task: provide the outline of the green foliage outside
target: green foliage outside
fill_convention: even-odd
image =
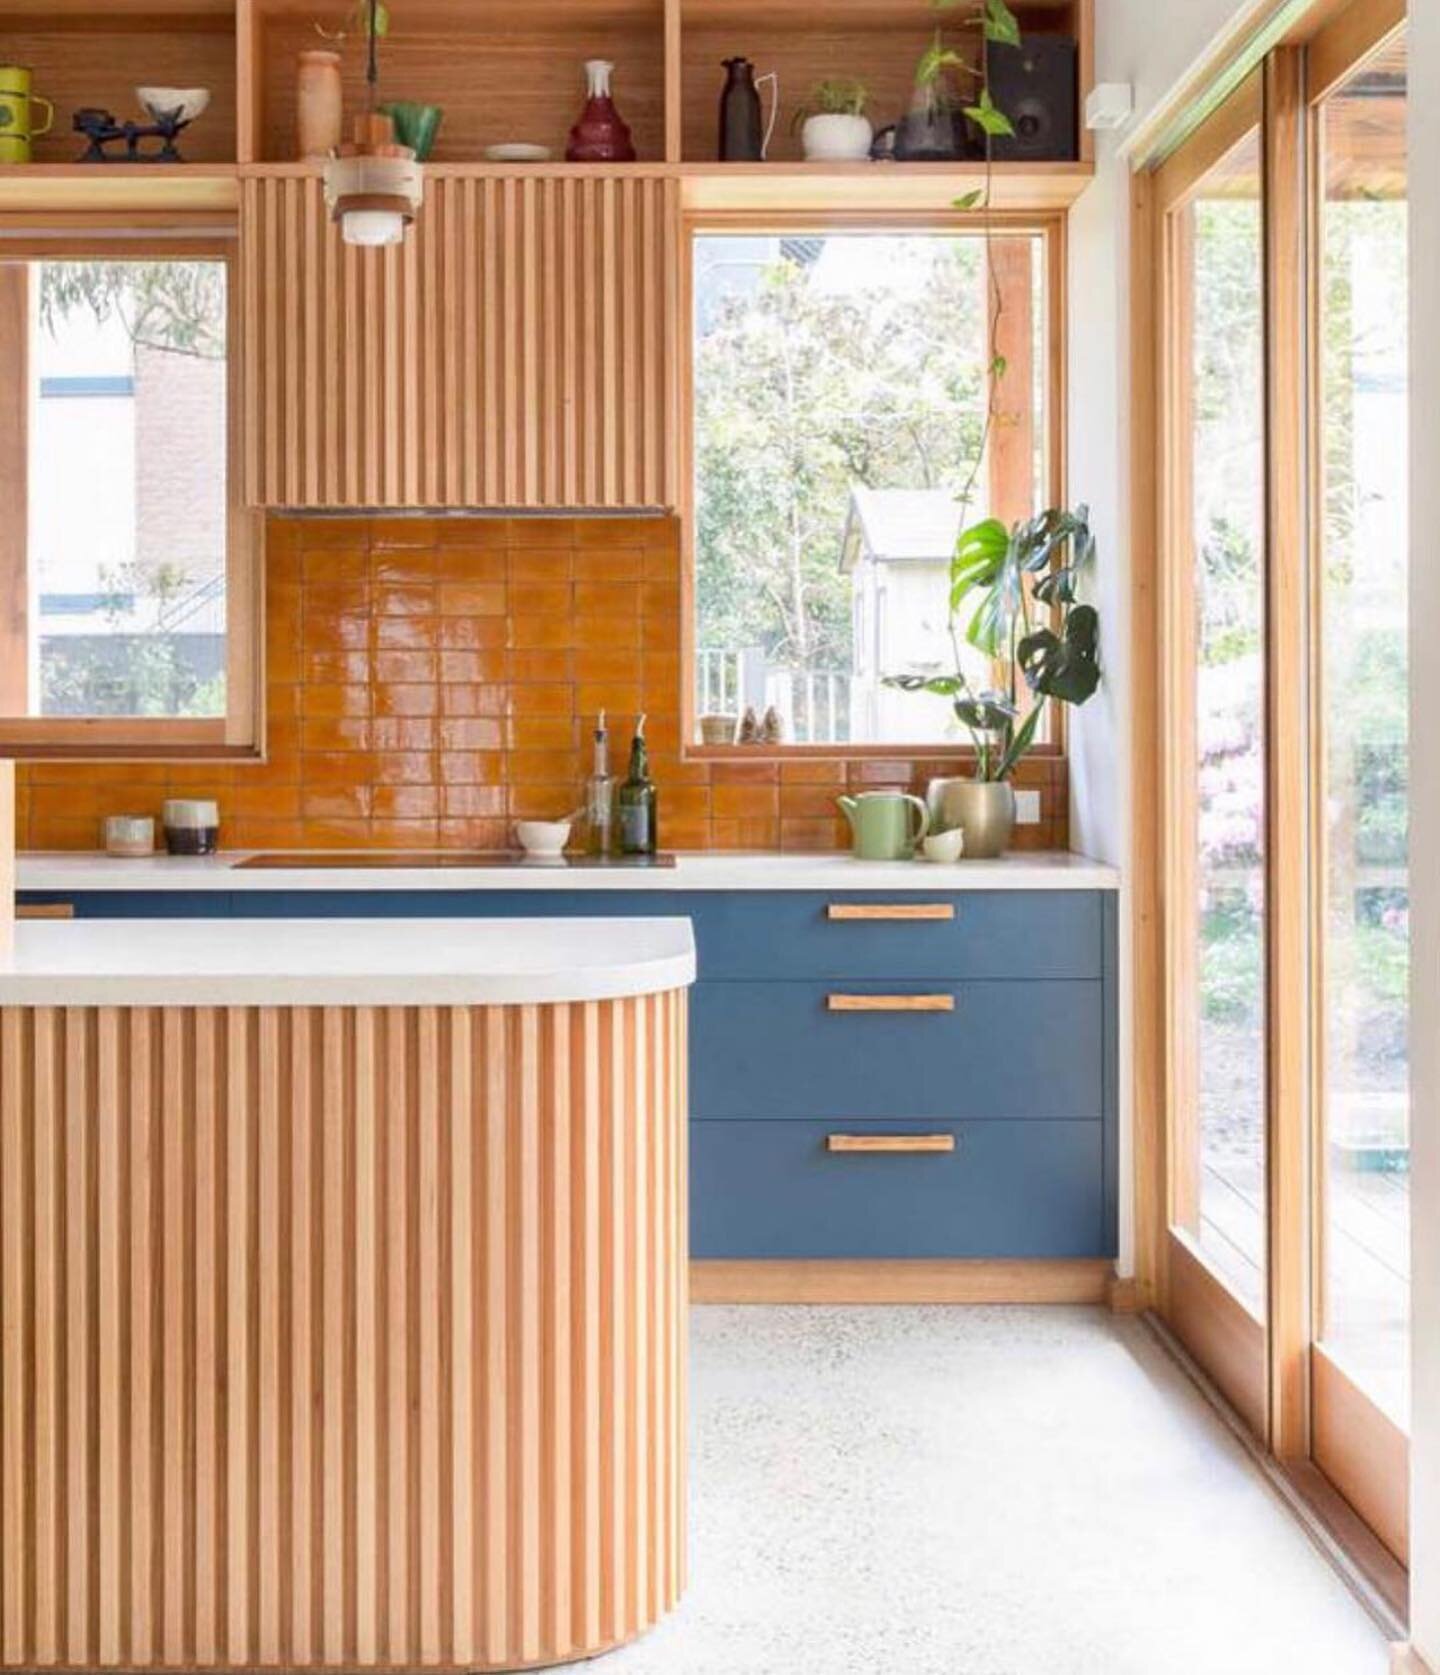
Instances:
[[[1324,706],[1330,792],[1324,811],[1328,857],[1326,969],[1327,1025],[1337,1074],[1373,1086],[1403,1085],[1408,974],[1408,770],[1404,541],[1378,544],[1368,537],[1394,488],[1377,465],[1376,439],[1357,429],[1384,411],[1385,379],[1404,376],[1405,204],[1358,201],[1327,204],[1324,275]],[[1208,884],[1201,925],[1203,1009],[1208,1024],[1253,1027],[1263,993],[1262,840],[1258,820],[1263,774],[1258,706],[1261,623],[1258,511],[1251,478],[1258,470],[1259,332],[1256,205],[1222,199],[1196,206],[1196,312],[1197,538],[1203,557],[1201,591],[1201,865]],[[1403,385],[1390,409],[1403,425]]]
[[[187,598],[213,561],[198,570],[179,561],[146,564],[133,562],[102,573],[104,633],[75,638],[54,634],[43,641],[40,668],[42,714],[62,716],[107,715],[213,717],[225,713],[224,674],[206,675],[187,658],[182,639]],[[226,355],[227,319],[225,265],[216,261],[112,262],[51,262],[37,263],[39,326],[58,340],[73,315],[85,311],[99,324],[118,319],[135,349],[222,362]]]
[[[981,241],[974,237],[903,239],[853,237],[827,242],[857,262],[859,277],[847,285],[818,284],[812,240],[784,246],[775,241],[700,238],[695,255],[703,322],[696,358],[697,583],[700,644],[721,647],[761,646],[772,663],[804,670],[849,670],[852,663],[850,583],[838,567],[851,487],[961,489],[971,476],[983,441],[985,336]]]

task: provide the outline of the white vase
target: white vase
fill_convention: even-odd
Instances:
[[[872,126],[866,117],[849,114],[817,114],[806,119],[802,131],[802,144],[806,160],[824,162],[862,161],[868,159],[874,136]]]

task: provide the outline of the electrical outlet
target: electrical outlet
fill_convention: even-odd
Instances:
[[[1041,794],[1037,789],[1019,789],[1015,794],[1017,825],[1035,825],[1041,822]]]

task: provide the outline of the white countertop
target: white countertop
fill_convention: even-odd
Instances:
[[[0,1005],[467,1005],[543,1003],[608,999],[670,990],[693,983],[696,966],[692,928],[685,918],[658,917],[637,919],[157,920],[143,926],[124,920],[22,921],[10,956],[0,955]]]
[[[804,854],[701,852],[679,854],[675,868],[597,870],[539,862],[511,867],[424,866],[371,868],[354,866],[243,869],[235,866],[247,853],[237,851],[201,858],[116,859],[100,854],[23,854],[18,857],[17,886],[21,891],[64,892],[182,890],[252,891],[583,890],[627,891],[816,890],[855,891],[1020,890],[1114,890],[1120,886],[1117,868],[1066,852],[1019,852],[994,861],[963,861],[946,867],[922,862],[860,862],[845,854]]]

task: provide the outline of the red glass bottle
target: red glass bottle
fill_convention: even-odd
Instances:
[[[567,160],[581,162],[626,162],[636,160],[636,155],[630,130],[617,111],[610,93],[610,76],[614,66],[606,60],[590,60],[585,65],[588,84],[588,98],[580,117],[570,132],[566,154]]]

